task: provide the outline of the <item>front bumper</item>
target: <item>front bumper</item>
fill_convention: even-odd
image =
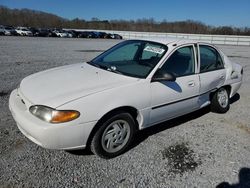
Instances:
[[[96,121],[84,123],[80,123],[77,121],[73,121],[65,123],[55,124],[51,124],[43,121],[37,118],[30,113],[29,110],[23,102],[17,91],[18,90],[13,90],[10,96],[9,103],[9,107],[14,119],[16,122],[18,127],[23,134],[32,141],[37,144],[45,148],[52,149],[72,149],[85,148],[87,143],[88,138],[92,130],[96,123]]]

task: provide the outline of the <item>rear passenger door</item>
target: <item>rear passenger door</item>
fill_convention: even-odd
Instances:
[[[226,71],[224,67],[224,63],[220,54],[217,50],[217,49],[212,46],[205,44],[200,43],[199,45],[198,43],[198,50],[199,58],[198,56],[199,62],[199,68],[200,88],[200,97],[199,101],[200,105],[209,100],[209,95],[211,91],[222,86],[224,84],[226,76]]]

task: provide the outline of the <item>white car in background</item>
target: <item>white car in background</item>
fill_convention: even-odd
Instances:
[[[65,38],[69,36],[68,35],[67,33],[63,31],[55,30],[54,33],[55,33],[57,37]]]
[[[210,44],[199,42],[180,40],[153,39],[151,40],[128,40],[122,42],[103,53],[88,63],[80,63],[56,68],[30,75],[22,80],[19,88],[14,90],[11,94],[9,102],[9,107],[18,126],[22,133],[35,143],[45,148],[66,150],[84,148],[89,146],[94,153],[104,158],[114,157],[124,152],[131,142],[136,130],[140,130],[165,121],[191,112],[210,105],[212,110],[219,113],[226,113],[229,109],[230,103],[229,99],[234,95],[241,86],[243,73],[242,66],[230,61],[224,53],[214,46]]]
[[[33,36],[32,32],[25,27],[18,27],[14,30],[16,31],[18,35],[25,36]]]
[[[5,26],[1,26],[0,24],[0,33],[4,35],[9,36],[11,35],[11,32],[8,30],[7,30]]]

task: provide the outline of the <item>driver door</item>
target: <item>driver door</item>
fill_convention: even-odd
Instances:
[[[176,117],[187,113],[193,111],[199,107],[198,102],[199,90],[200,86],[198,73],[196,75],[197,69],[196,54],[194,49],[194,45],[185,45],[175,50],[166,61],[161,68],[162,69],[175,75],[176,77],[176,81],[171,81],[151,82],[151,93],[152,99],[151,103],[150,124],[154,124]]]

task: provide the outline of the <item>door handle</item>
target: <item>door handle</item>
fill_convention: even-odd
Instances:
[[[194,87],[195,85],[194,81],[190,81],[189,83],[188,81],[188,86],[190,87]]]

